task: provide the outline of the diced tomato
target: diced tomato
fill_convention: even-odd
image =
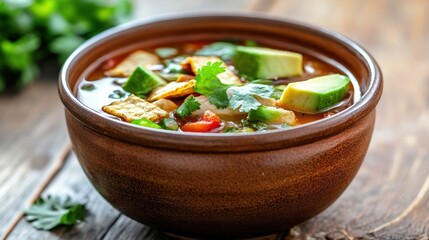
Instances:
[[[221,126],[221,120],[217,115],[212,112],[208,110],[206,110],[197,122],[192,122],[184,124],[181,128],[183,132],[208,132]]]
[[[107,60],[102,63],[101,68],[103,70],[109,70],[115,67],[117,63],[117,61],[113,58],[108,60]]]

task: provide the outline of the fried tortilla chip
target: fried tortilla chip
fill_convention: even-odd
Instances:
[[[198,69],[205,65],[209,62],[213,63],[218,62],[222,62],[222,66],[225,67],[225,72],[222,73],[218,75],[219,80],[223,83],[225,84],[236,85],[241,85],[243,84],[240,80],[228,67],[219,57],[213,56],[208,57],[204,56],[193,56],[187,58],[191,66],[193,72],[196,76],[198,73]]]
[[[151,104],[153,104],[168,112],[170,112],[177,109],[178,107],[173,101],[166,99],[158,99]]]
[[[195,76],[185,74],[181,74],[177,79],[176,82],[186,82],[190,80],[195,79]]]
[[[151,102],[159,99],[166,98],[171,98],[180,97],[188,95],[195,92],[194,91],[193,87],[195,86],[196,81],[194,80],[189,80],[191,81],[183,82],[171,82],[163,86],[157,88],[152,91],[147,100]]]
[[[121,118],[128,122],[138,119],[146,118],[152,121],[155,121],[161,118],[168,117],[168,113],[159,107],[140,98],[136,96],[132,95],[126,99],[121,101],[116,101],[107,106],[103,106],[103,111],[113,115]]]
[[[128,57],[121,62],[114,68],[110,70],[107,72],[110,76],[119,77],[126,77],[130,76],[135,69],[139,66],[147,66],[159,64],[161,63],[157,55],[145,51],[139,50],[138,50],[129,55]]]

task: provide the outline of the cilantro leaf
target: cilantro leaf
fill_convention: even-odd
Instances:
[[[66,197],[63,202],[59,197],[55,197],[48,195],[47,198],[40,198],[35,201],[33,205],[24,211],[28,221],[32,222],[32,226],[37,229],[44,230],[50,230],[60,225],[74,225],[84,220],[87,214],[87,210],[85,204],[73,202],[70,197]]]
[[[222,58],[222,59],[226,61],[231,60],[234,54],[235,54],[236,48],[237,46],[234,44],[226,42],[214,42],[216,43],[209,44],[205,46],[201,49],[196,52],[195,54],[201,56],[218,56]]]
[[[179,117],[183,118],[191,115],[192,112],[197,110],[200,109],[200,103],[192,96],[191,96],[177,109],[176,113]]]
[[[224,108],[228,106],[229,101],[226,92],[231,86],[226,84],[222,83],[217,76],[219,74],[225,72],[225,67],[222,67],[222,62],[217,62],[213,63],[209,62],[207,64],[199,69],[196,78],[195,76],[196,84],[193,91],[208,96],[209,102],[215,105],[219,108]]]
[[[247,85],[236,87],[230,89],[232,93],[231,97],[229,101],[229,106],[231,109],[235,109],[239,108],[239,112],[248,112],[253,109],[256,109],[262,104],[254,97],[257,96],[265,98],[269,98],[272,94],[275,88],[272,86],[260,84],[247,84]]]

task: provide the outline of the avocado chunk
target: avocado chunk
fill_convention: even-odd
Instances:
[[[293,52],[272,49],[259,47],[254,47],[238,46],[233,59],[235,68],[242,74],[255,79],[259,78],[264,79],[273,79],[281,77],[287,77],[298,76],[302,74],[302,64],[303,58],[301,54]]]
[[[179,128],[178,124],[174,119],[170,118],[164,118],[159,122],[159,126],[160,126],[164,129],[168,130],[177,131]]]
[[[166,83],[166,82],[156,74],[150,70],[145,67],[141,66],[140,66],[136,68],[132,74],[124,84],[123,89],[128,92],[132,93],[138,96],[146,95],[147,94],[155,88],[159,86],[167,84]]]
[[[279,105],[284,108],[300,112],[311,113],[315,113],[332,106],[342,100],[346,95],[349,89],[350,79],[346,76],[338,74],[329,75],[318,77],[300,82],[291,83],[287,85],[279,101]]]
[[[248,120],[251,121],[263,121],[269,123],[285,123],[289,125],[294,125],[295,121],[296,121],[294,112],[280,108],[261,105],[255,110],[251,110],[248,115]]]

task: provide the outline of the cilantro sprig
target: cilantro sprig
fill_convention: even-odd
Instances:
[[[260,84],[248,84],[243,86],[231,88],[232,92],[231,97],[229,101],[229,107],[232,109],[239,109],[240,112],[248,112],[253,109],[255,110],[262,104],[254,97],[257,96],[265,98],[269,98],[274,91],[274,87],[272,86]]]
[[[196,92],[208,96],[209,102],[215,105],[219,108],[223,108],[228,107],[232,109],[239,109],[240,112],[248,112],[253,109],[256,109],[262,104],[254,97],[257,96],[265,98],[269,98],[274,92],[274,87],[269,85],[251,83],[241,86],[223,84],[217,76],[225,71],[225,67],[222,67],[222,62],[217,62],[213,63],[209,62],[199,70],[197,76],[195,77],[196,83],[194,90]],[[227,92],[232,96],[229,99]]]
[[[209,62],[205,66],[201,67],[198,71],[198,73],[195,78],[196,82],[194,89],[195,92],[208,96],[209,102],[215,105],[219,108],[227,108],[229,101],[226,91],[232,86],[222,83],[217,76],[219,74],[225,72],[225,67],[222,66],[222,62],[217,62],[213,63]]]
[[[182,118],[190,116],[192,112],[197,110],[200,109],[200,103],[192,96],[188,98],[187,98],[180,107],[176,110],[176,114],[180,117]]]
[[[31,222],[33,227],[37,229],[44,230],[50,230],[60,225],[74,225],[84,220],[87,214],[87,210],[85,204],[74,202],[68,195],[63,201],[58,197],[48,195],[46,198],[40,198],[35,201],[33,205],[24,211],[26,219]]]

